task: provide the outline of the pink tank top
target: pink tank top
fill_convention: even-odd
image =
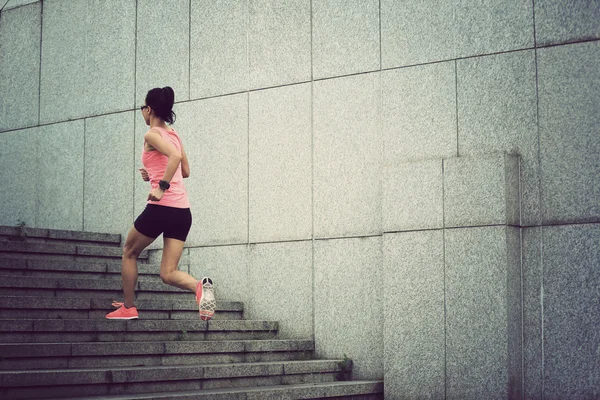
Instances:
[[[164,194],[160,201],[149,201],[146,203],[179,208],[190,208],[188,196],[183,180],[181,165],[180,163],[170,183],[170,188],[164,192]],[[149,176],[152,189],[159,187],[159,182],[163,177],[168,161],[168,157],[156,150],[150,151],[145,151],[145,141],[142,156],[142,163]],[[171,143],[181,152],[182,145],[179,137],[175,131],[170,132],[163,128],[155,127],[161,134],[164,139]]]

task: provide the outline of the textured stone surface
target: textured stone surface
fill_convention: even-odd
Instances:
[[[0,157],[2,168],[0,168],[0,179],[4,184],[2,207],[0,207],[0,224],[13,226],[24,223],[28,226],[36,226],[37,196],[38,190],[37,186],[38,162],[38,135],[39,127],[5,133],[0,133]],[[20,166],[15,168],[10,166]]]
[[[88,0],[74,3],[54,0],[44,2],[43,34],[42,41],[41,98],[40,97],[41,123],[55,122],[85,116],[90,116],[127,109],[134,105],[134,85],[135,47],[135,2]]]
[[[539,46],[600,38],[600,2],[597,0],[581,1],[573,0],[537,0],[535,3],[535,19],[536,37],[537,45]]]
[[[275,320],[279,322],[279,330],[278,337],[284,338],[304,338],[311,337],[313,333],[312,268],[312,241],[302,241],[300,242],[274,243],[253,245],[249,246],[249,255],[248,284],[252,289],[248,294],[248,300],[245,304],[245,318]]]
[[[40,122],[45,123],[76,118],[85,115],[86,109],[85,92],[86,94],[85,81],[86,65],[84,56],[87,52],[86,41],[86,15],[88,7],[88,1],[70,2],[53,0],[55,1],[45,1],[43,13],[41,74],[40,87]]]
[[[518,185],[519,157],[500,153],[468,157],[462,157],[444,160],[444,223],[446,227],[458,227],[497,224],[504,224],[519,225],[519,192]]]
[[[600,42],[590,42],[542,49],[538,50],[540,150],[541,164],[542,220],[543,224],[573,222],[585,222],[600,221],[600,181],[598,177],[600,173],[600,142],[598,133],[600,128],[600,114],[597,107],[600,102],[600,71],[598,67],[600,60]]]
[[[4,7],[2,9],[3,13],[5,11],[25,5],[38,2],[40,0],[7,0],[5,3]],[[0,1],[0,4],[2,4],[2,1]]]
[[[238,245],[236,246],[226,246],[208,247],[190,248],[190,274],[199,279],[205,276],[209,277],[214,281],[215,293],[217,301],[226,300],[246,301],[248,297],[248,276],[247,245]]]
[[[132,134],[134,130],[134,112],[127,112],[85,119],[85,155],[84,162],[85,166],[84,181],[84,230],[125,234],[131,228],[133,221],[133,185],[134,175],[138,172],[134,167],[133,155],[134,151],[134,138]],[[119,181],[118,185],[110,184]]]
[[[157,0],[141,0],[137,2],[136,63],[135,69],[136,89],[135,107],[140,107],[143,103],[148,90],[157,87],[171,86],[175,94],[175,101],[189,100],[189,71],[190,61],[189,57],[190,45],[190,0],[179,0],[166,2]]]
[[[190,176],[185,182],[189,197],[194,221],[186,244],[193,245],[228,244],[246,243],[248,236],[248,94],[235,95],[181,104],[178,108],[179,118],[174,127],[181,137],[190,165]]]
[[[379,70],[380,65],[379,26],[379,0],[355,0],[349,1],[339,0],[312,1],[313,61],[313,75],[315,79]]]
[[[40,57],[41,23],[41,2],[9,11],[3,10],[0,19],[0,131],[37,125],[39,121],[39,79]]]
[[[454,57],[455,26],[453,22],[455,1],[441,0],[422,2],[418,0],[399,2],[395,0],[381,0],[381,48],[382,68],[390,68],[434,61],[448,60]]]
[[[530,399],[542,399],[542,383],[543,379],[542,368],[542,270],[542,228],[538,227],[522,228],[522,245],[523,263],[522,267],[523,287],[523,363],[524,397]]]
[[[391,0],[381,0],[382,68],[397,67],[450,59],[533,47],[533,4],[528,2],[512,3],[496,2],[492,0],[486,0],[474,5],[465,0],[439,1],[423,3],[418,1],[399,2]]]
[[[600,315],[597,311],[600,300],[600,248],[600,227],[596,224],[584,224],[549,227],[542,227],[543,265],[543,324],[544,373],[543,394],[544,398],[600,398],[600,365],[598,361],[600,356],[600,333],[597,328],[600,324]]]
[[[382,72],[382,128],[384,140],[384,154],[386,163],[395,162],[420,161],[424,159],[453,157],[457,155],[456,100],[456,86],[454,62],[443,63],[407,68]]]
[[[248,49],[250,89],[254,89],[306,81],[311,80],[311,29],[310,0],[249,0],[249,18]]]
[[[262,242],[280,240],[310,239],[312,232],[312,181],[311,92],[311,84],[303,84],[250,93],[249,150],[249,182],[250,186],[249,201],[249,242]]]
[[[540,225],[539,182],[539,174],[536,82],[535,55],[532,50],[518,52],[466,59],[457,61],[458,131],[458,151],[460,156],[502,151],[521,156],[522,220],[523,225]]]
[[[385,235],[383,241],[384,267],[383,281],[384,305],[384,339],[385,385],[387,395],[390,399],[411,398],[443,398],[445,394],[445,312],[443,234],[443,230],[432,230]]]
[[[419,162],[386,165],[384,169],[383,204],[383,228],[385,232],[419,229],[433,229],[443,227],[443,181],[442,160],[427,160]]]
[[[316,241],[314,252],[315,286],[314,295],[315,350],[318,358],[343,358],[345,353],[353,361],[353,378],[358,379],[383,378],[383,325],[382,266],[382,237],[369,238],[359,238]]]
[[[455,10],[456,36],[454,44],[455,48],[454,58],[466,57],[533,47],[534,43],[533,12],[533,4],[527,1],[513,2],[501,2],[494,0],[484,0],[475,4],[468,0],[455,0]]]
[[[521,398],[521,338],[520,275],[519,228],[501,226],[445,230],[446,296],[446,394],[448,398]]]
[[[50,125],[40,127],[38,131],[38,169],[35,176],[38,195],[37,204],[36,223],[37,227],[56,229],[83,230],[84,142],[84,120],[70,122]]]
[[[317,82],[314,83],[314,214],[314,235],[321,238],[381,233],[381,184],[382,142],[380,128],[380,73],[367,74]]]
[[[202,1],[191,0],[191,8],[190,67],[190,91],[192,99],[237,92],[247,90],[248,83],[247,35],[248,31],[248,1],[228,0]]]

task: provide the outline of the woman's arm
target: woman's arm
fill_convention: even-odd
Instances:
[[[190,174],[190,169],[187,156],[184,150],[183,145],[180,140],[181,146],[181,151],[182,159],[181,163],[182,169],[182,174],[183,178],[188,178]]]
[[[183,158],[181,154],[173,144],[164,139],[158,131],[154,129],[151,129],[145,134],[144,139],[155,149],[168,157],[168,162],[162,180],[170,182]]]

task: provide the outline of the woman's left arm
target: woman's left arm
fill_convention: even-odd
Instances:
[[[190,169],[188,159],[183,147],[183,145],[180,140],[181,148],[181,152],[182,158],[181,162],[182,170],[182,174],[183,178],[188,178],[190,174]]]

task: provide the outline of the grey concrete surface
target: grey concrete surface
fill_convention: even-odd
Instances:
[[[0,134],[0,158],[4,167],[0,169],[0,178],[5,184],[2,207],[0,207],[0,219],[4,225],[16,226],[23,223],[29,227],[36,226],[37,202],[37,179],[38,169],[38,134],[39,128],[29,128]],[[19,166],[19,168],[9,167],[7,166]]]
[[[378,70],[380,66],[379,23],[379,0],[355,0],[349,1],[339,0],[331,1],[312,1],[312,36],[313,78],[317,79]]]
[[[600,397],[600,346],[600,334],[598,330],[600,323],[600,315],[597,311],[600,300],[600,249],[597,245],[600,241],[600,227],[596,224],[582,224],[542,228],[543,263],[543,297],[544,301],[543,318],[543,398],[593,398]]]
[[[520,225],[520,217],[519,176],[519,157],[504,153],[498,153],[466,157],[461,157],[444,160],[444,227],[460,227],[497,224]]]
[[[523,259],[522,263],[523,279],[523,362],[524,398],[542,399],[543,370],[542,365],[543,356],[542,349],[542,329],[543,318],[542,311],[543,307],[542,284],[543,271],[542,258],[542,228],[538,227],[522,228],[522,243]]]
[[[491,152],[502,151],[521,157],[522,225],[539,225],[541,221],[539,198],[540,194],[539,174],[537,111],[535,52],[531,50],[524,51],[458,60],[457,64],[458,128],[458,148],[459,156],[473,155]]]
[[[445,278],[443,230],[430,230],[426,231],[385,234],[383,241],[384,267],[383,282],[384,306],[384,382],[386,395],[388,399],[422,398],[436,399],[445,397],[445,375],[446,371],[445,358]]]
[[[248,44],[249,75],[250,89],[254,89],[308,81],[311,81],[311,29],[310,0],[249,0],[249,21]]]
[[[456,83],[454,62],[448,62],[386,71],[382,72],[382,132],[384,139],[384,158],[386,163],[396,162],[419,161],[425,159],[437,159],[457,156]]]
[[[166,2],[157,0],[139,0],[137,4],[137,15],[135,81],[135,106],[140,107],[143,103],[148,90],[157,87],[171,86],[175,94],[175,101],[189,100],[190,56],[190,0],[179,0]]]
[[[311,84],[302,84],[250,93],[249,104],[249,242],[264,242],[282,240],[295,240],[310,239],[312,235],[312,147],[311,120]]]
[[[248,298],[245,309],[245,318],[254,319],[265,319],[279,321],[279,331],[278,336],[285,339],[292,338],[307,338],[313,336],[313,299],[312,262],[312,241],[302,241],[298,242],[276,243],[249,245],[249,265],[247,285],[252,289],[248,291]]]
[[[445,232],[446,292],[446,398],[521,398],[521,343],[520,270],[519,228],[499,226],[478,228],[450,229]]]
[[[600,102],[600,72],[597,67],[600,60],[600,42],[590,42],[542,49],[538,51],[539,95],[539,120],[542,205],[542,220],[544,224],[600,221],[600,181],[598,177],[600,173],[600,141],[598,137],[600,126],[600,114],[597,107]]]
[[[9,11],[4,9],[0,17],[0,131],[38,125],[39,121],[39,88],[41,25],[41,3],[37,3]]]
[[[316,240],[314,253],[315,285],[314,299],[315,349],[318,357],[343,358],[344,354],[353,360],[353,379],[382,378],[384,370],[384,358],[382,272],[383,259],[382,252],[382,237]]]
[[[111,233],[126,234],[130,228],[133,219],[134,183],[134,162],[132,158],[134,151],[134,138],[131,134],[134,130],[134,112],[126,112],[99,117],[86,119],[85,126],[84,188],[83,192],[84,208],[84,230]]]
[[[383,0],[381,4],[382,36],[382,68],[398,67],[513,50],[534,47],[533,28],[533,4],[525,1],[517,4],[498,2],[487,0],[476,4],[463,0],[439,1],[424,3],[417,1],[398,2],[391,0]]]
[[[383,197],[383,232],[404,231],[418,229],[434,229],[443,227],[443,160],[426,160],[408,163],[385,165],[384,170]]]
[[[207,2],[191,0],[190,59],[190,98],[194,99],[243,91],[248,89],[249,80],[248,51],[247,37],[248,33],[248,2],[235,0],[219,0]]]
[[[596,0],[583,1],[571,0],[539,0],[535,2],[535,19],[536,37],[537,45],[541,46],[600,38],[600,24],[597,23],[600,18],[600,2]]]
[[[314,236],[318,238],[376,234],[382,232],[381,221],[381,181],[382,141],[380,125],[380,73],[371,73],[362,75],[315,82],[313,96],[314,128]]]
[[[184,180],[188,193],[194,222],[186,243],[191,246],[219,244],[232,244],[247,243],[248,239],[248,93],[179,104],[178,110],[180,118],[173,126],[181,137],[190,165],[190,177]]]
[[[84,120],[43,126],[38,129],[38,169],[35,174],[37,194],[36,226],[42,228],[49,228],[73,230],[83,230],[84,146]]]
[[[248,276],[248,250],[246,245],[238,245],[236,246],[222,246],[190,248],[190,272],[196,279],[200,279],[206,276],[210,277],[214,282],[215,294],[217,301],[228,300],[247,301],[249,295]]]

